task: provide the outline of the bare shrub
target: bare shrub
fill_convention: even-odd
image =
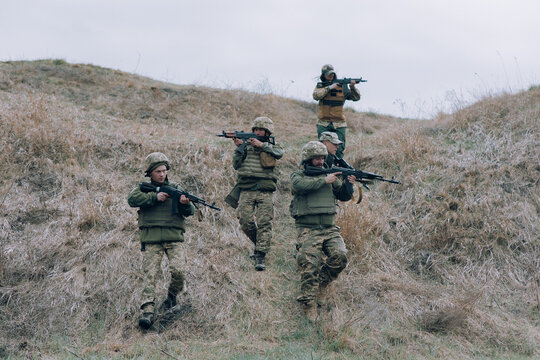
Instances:
[[[475,303],[480,298],[481,293],[469,294],[466,299],[456,301],[455,303],[451,303],[442,307],[443,308],[422,313],[419,318],[419,324],[421,328],[429,332],[436,333],[443,333],[454,332],[463,329],[466,325],[466,320],[469,314],[471,313]]]

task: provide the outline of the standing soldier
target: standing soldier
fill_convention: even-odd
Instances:
[[[276,189],[277,175],[275,171],[276,161],[282,157],[284,152],[280,145],[261,141],[255,138],[250,138],[244,146],[240,146],[244,142],[237,138],[233,138],[236,148],[233,155],[233,166],[237,173],[237,182],[235,189],[240,191],[237,208],[237,215],[242,230],[255,245],[254,253],[252,257],[255,261],[255,270],[260,271],[266,270],[265,257],[271,247],[273,211],[273,193]],[[271,119],[267,117],[258,117],[253,121],[252,132],[259,136],[271,136],[274,131],[274,125]]]
[[[328,154],[325,160],[325,166],[330,168],[335,165],[336,166],[343,167],[341,163],[339,163],[339,159],[336,154],[338,147],[343,143],[339,139],[336,133],[327,131],[321,133],[319,139],[325,146],[327,150]]]
[[[338,177],[339,173],[315,176],[308,176],[304,174],[303,167],[308,166],[324,167],[325,160],[328,154],[326,147],[320,141],[310,141],[302,149],[302,161],[299,169],[291,174],[291,182],[293,197],[290,207],[291,215],[295,220],[300,248],[297,258],[297,262],[301,273],[301,295],[297,299],[301,304],[306,315],[311,322],[317,319],[317,302],[323,302],[328,284],[337,278],[341,271],[346,267],[347,261],[345,244],[334,221],[337,200],[344,201],[350,200],[351,196],[342,182]],[[350,176],[345,180],[354,183],[356,177]]]
[[[354,167],[352,166],[342,158],[337,157],[336,153],[339,145],[341,142],[337,137],[336,133],[330,132],[323,132],[319,140],[324,144],[328,151],[328,155],[325,161],[325,167],[330,168],[334,166],[343,168],[354,169]],[[363,197],[362,188],[358,185],[358,197],[357,204],[361,202]],[[361,183],[370,183],[366,181]]]
[[[177,305],[177,294],[183,290],[184,284],[184,276],[182,272],[184,265],[183,249],[180,243],[184,241],[185,223],[185,218],[194,214],[195,208],[188,198],[183,195],[179,198],[178,213],[172,214],[173,205],[171,197],[165,192],[143,192],[138,184],[130,193],[128,197],[128,202],[131,207],[138,207],[138,224],[140,231],[141,249],[143,257],[142,269],[143,273],[143,286],[141,312],[139,320],[139,326],[144,329],[150,328],[154,320],[155,306],[155,292],[157,276],[161,271],[161,264],[163,255],[168,257],[171,278],[166,299],[160,308],[165,311]],[[152,184],[156,186],[168,185],[180,189],[179,185],[168,180],[167,173],[170,167],[168,158],[162,153],[155,152],[148,155],[145,160],[145,176],[150,177]]]
[[[347,126],[343,108],[346,100],[359,101],[361,96],[355,86],[356,82],[353,80],[350,84],[350,88],[345,88],[349,85],[342,85],[338,83],[333,83],[337,76],[332,65],[328,64],[322,67],[321,71],[320,82],[318,82],[313,92],[313,99],[319,101],[318,112],[317,132],[319,139],[323,131],[328,131],[335,132],[341,142],[337,151],[337,156],[342,159],[345,148],[346,138],[346,130]]]

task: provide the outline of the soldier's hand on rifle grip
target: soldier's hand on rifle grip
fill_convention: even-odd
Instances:
[[[356,179],[357,178],[353,175],[349,175],[347,178],[350,183],[353,184],[355,183]]]
[[[166,200],[170,197],[167,193],[161,192],[160,191],[157,195],[157,201],[162,202]]]
[[[248,139],[250,140],[252,146],[254,147],[261,148],[263,144],[260,140],[253,138]]]
[[[356,83],[356,81],[355,80],[351,80],[350,84],[351,88],[352,86],[353,88]]]
[[[232,139],[234,143],[237,147],[241,145],[243,142],[243,140],[239,138],[234,137],[233,139],[232,137]]]
[[[186,205],[184,204],[189,204],[190,200],[185,195],[181,195],[181,198],[180,196],[179,201],[180,203]]]
[[[335,173],[331,173],[327,175],[326,174],[325,181],[328,184],[333,184],[336,180],[337,178],[338,177],[336,176],[341,174],[341,172],[337,172]]]
[[[329,89],[332,90],[336,89],[339,85],[338,83],[332,83],[334,84],[330,85]]]

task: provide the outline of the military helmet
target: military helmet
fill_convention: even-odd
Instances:
[[[304,145],[301,152],[302,157],[302,161],[307,161],[315,157],[320,156],[326,156],[329,154],[325,145],[318,141],[311,141]]]
[[[170,166],[169,160],[166,155],[160,152],[154,152],[150,154],[145,158],[144,166],[146,170],[145,171],[145,176],[149,176],[153,170],[159,166],[164,165],[166,166],[167,170],[169,170]]]
[[[325,64],[327,65],[323,65],[321,69],[321,73],[324,75],[328,75],[334,73],[335,75],[335,72],[334,67],[330,64]]]
[[[322,132],[320,137],[319,140],[319,141],[323,142],[324,141],[330,141],[332,144],[339,145],[343,143],[340,139],[339,141],[338,135],[334,132],[326,131],[324,132]]]
[[[263,117],[258,117],[253,121],[252,130],[252,132],[254,128],[260,128],[264,129],[268,131],[270,135],[274,132],[274,125],[272,120],[268,117],[262,116]]]

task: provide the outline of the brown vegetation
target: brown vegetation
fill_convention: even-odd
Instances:
[[[332,288],[329,308],[323,308],[320,325],[308,326],[295,302],[299,282],[292,254],[296,231],[287,210],[290,200],[289,175],[297,166],[301,145],[315,137],[316,104],[248,92],[173,85],[99,67],[48,61],[0,63],[0,167],[3,175],[0,185],[0,265],[4,267],[0,290],[0,357],[17,354],[149,358],[183,353],[183,358],[233,358],[243,353],[278,358],[369,358],[413,358],[536,357],[540,340],[540,187],[540,91],[537,87],[518,94],[486,98],[467,108],[426,122],[348,111],[349,125],[347,160],[362,169],[400,179],[404,185],[375,184],[360,204],[341,203],[339,222],[349,250],[350,264]],[[182,302],[183,315],[155,333],[142,335],[136,327],[140,294],[140,253],[137,241],[136,212],[126,204],[127,193],[142,177],[142,159],[152,151],[164,151],[172,160],[171,180],[225,209],[219,213],[202,208],[203,221],[190,220],[185,244],[188,287]],[[232,143],[214,136],[222,130],[248,130],[252,119],[263,114],[275,120],[277,140],[283,144],[287,155],[281,160],[279,189],[275,196],[276,212],[274,245],[267,272],[255,273],[248,258],[251,246],[239,229],[234,212],[222,202],[235,180],[231,163]]]

